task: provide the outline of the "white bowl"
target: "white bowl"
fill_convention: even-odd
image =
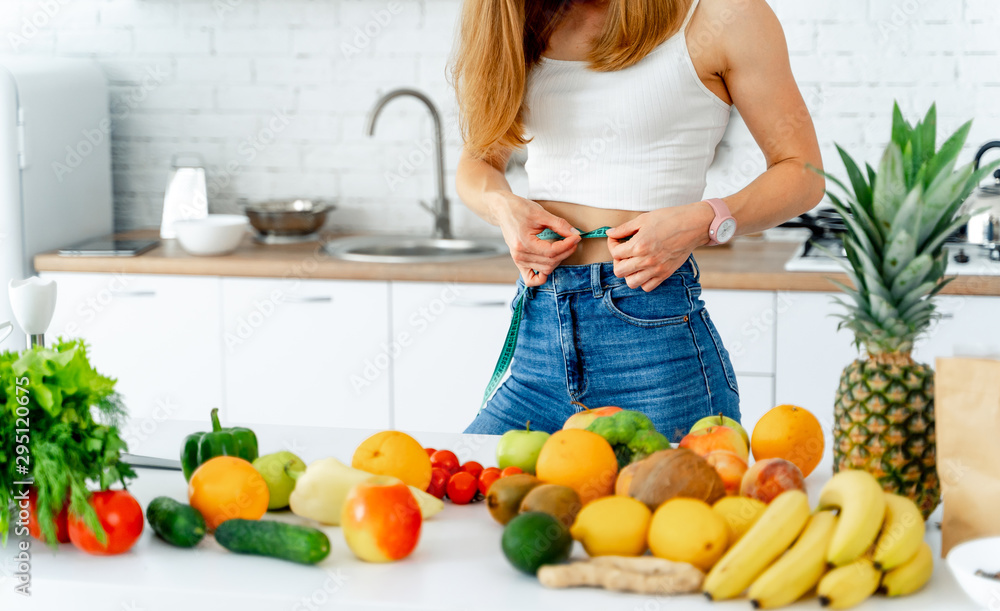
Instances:
[[[180,245],[187,252],[193,255],[208,256],[227,254],[233,252],[240,244],[247,232],[248,221],[244,215],[231,215],[218,214],[199,219],[176,220],[173,225]]]
[[[946,560],[957,581],[973,601],[984,608],[993,611],[1000,610],[1000,580],[977,576],[976,571],[981,569],[989,573],[1000,572],[1000,537],[990,537],[967,541],[951,549]]]

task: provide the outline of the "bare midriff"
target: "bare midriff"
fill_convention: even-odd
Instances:
[[[615,227],[637,216],[643,212],[599,208],[563,202],[545,201],[537,201],[540,205],[552,214],[566,220],[573,226],[585,232],[606,226]],[[583,239],[572,255],[563,261],[561,265],[583,265],[600,262],[611,261],[612,258],[608,249],[607,239]]]

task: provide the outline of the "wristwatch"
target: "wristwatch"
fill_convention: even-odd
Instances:
[[[727,205],[722,199],[713,198],[705,200],[712,208],[715,213],[715,217],[712,222],[709,229],[709,245],[717,245],[727,243],[735,234],[737,224],[735,219],[731,214]]]

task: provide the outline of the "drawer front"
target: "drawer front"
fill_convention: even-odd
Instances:
[[[775,292],[761,291],[703,290],[702,297],[730,355],[736,374],[747,374],[768,375],[774,373],[776,320],[781,310],[788,306],[780,298],[776,299]]]

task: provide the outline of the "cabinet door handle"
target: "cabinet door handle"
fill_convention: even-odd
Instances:
[[[333,301],[333,296],[328,296],[317,295],[315,296],[287,296],[284,300],[289,303],[329,303]]]
[[[939,317],[941,319],[953,319],[955,318],[955,314],[953,313],[941,313]]]
[[[455,306],[464,307],[500,307],[508,305],[508,301],[502,300],[470,300],[458,299],[453,302]]]
[[[136,290],[134,291],[125,291],[117,293],[118,296],[127,297],[156,297],[156,291],[152,290]]]

